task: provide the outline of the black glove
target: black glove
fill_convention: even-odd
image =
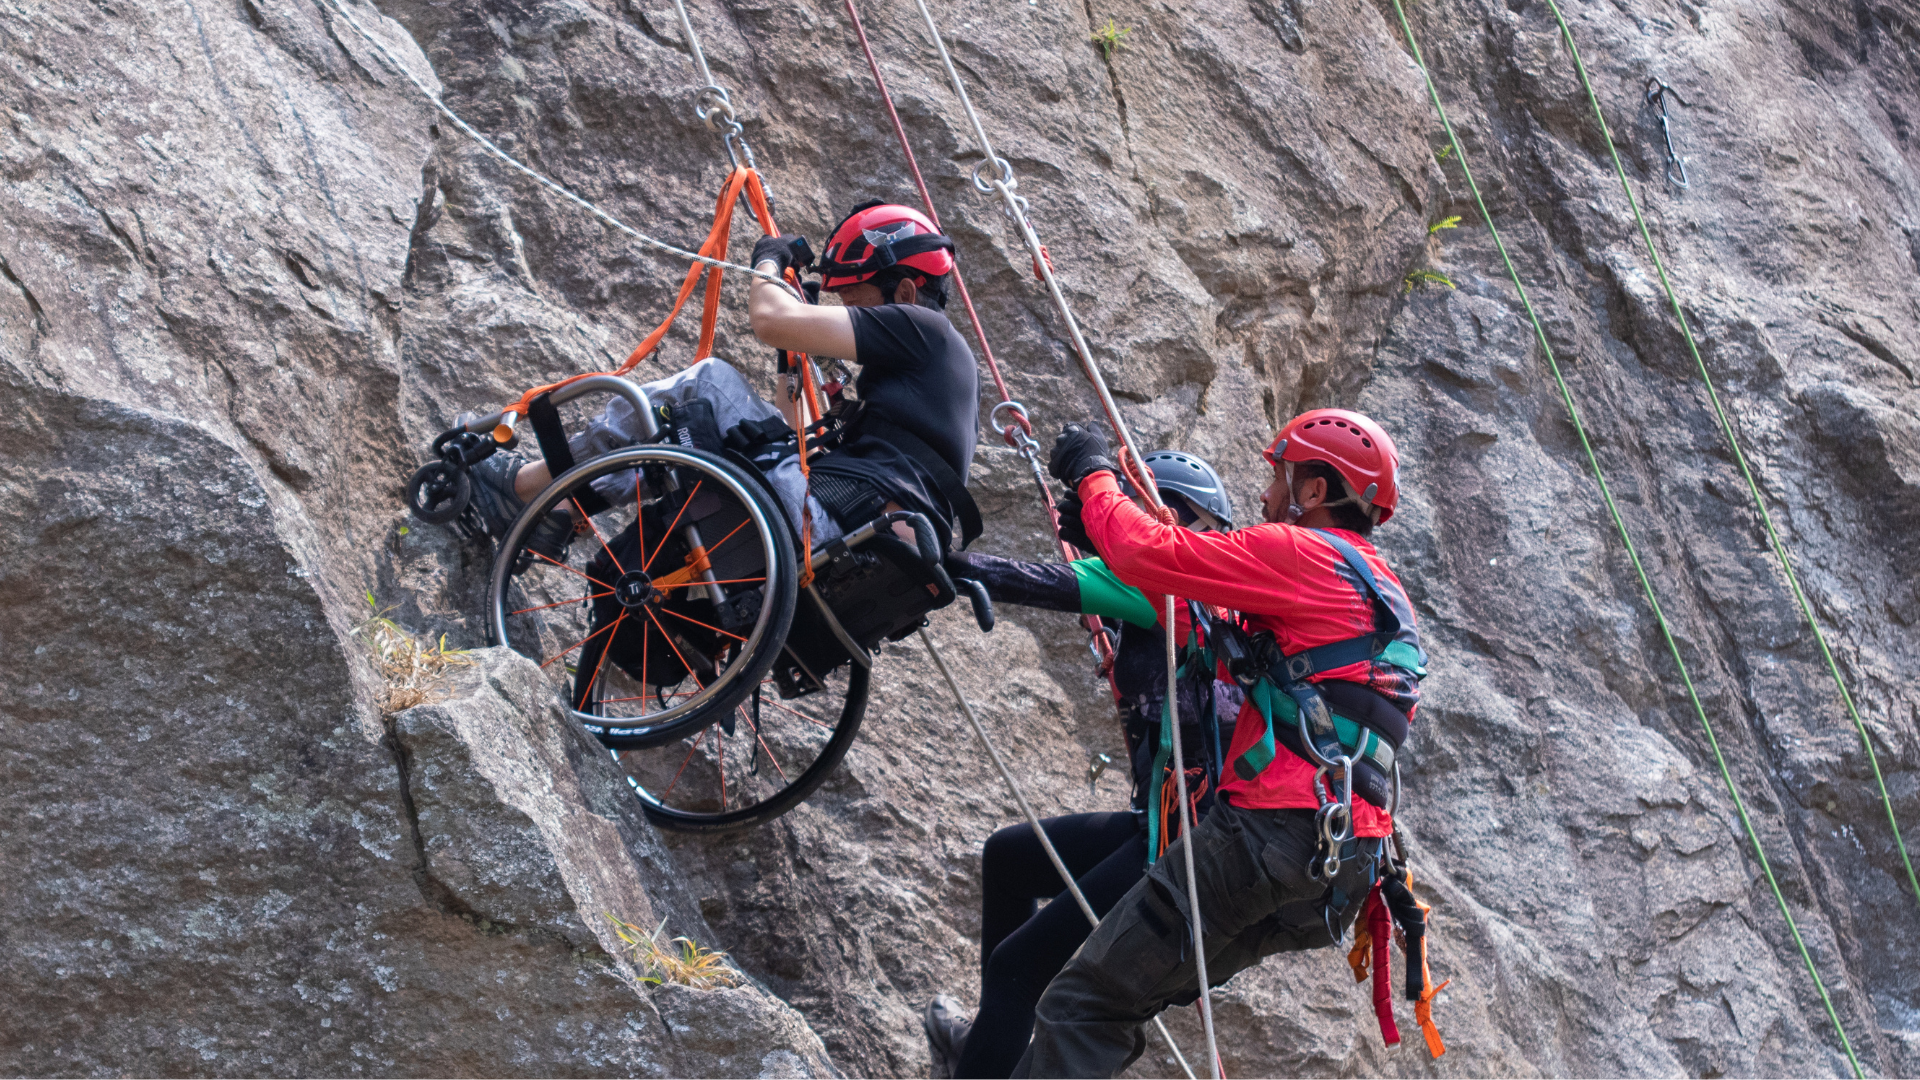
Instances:
[[[1076,494],[1070,493],[1057,504],[1059,520],[1058,534],[1062,540],[1085,552],[1099,554],[1087,533],[1082,516],[1083,505]]]
[[[1066,484],[1070,492],[1075,491],[1087,476],[1101,470],[1119,473],[1104,433],[1097,427],[1090,425],[1068,424],[1056,439],[1049,460],[1049,471],[1052,476]]]
[[[783,273],[792,266],[804,270],[813,263],[813,255],[805,237],[793,234],[779,236],[766,236],[757,241],[753,250],[750,265],[756,269],[764,262],[769,261],[776,263],[778,272]]]

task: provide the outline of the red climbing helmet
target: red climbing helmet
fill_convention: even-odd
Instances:
[[[832,232],[819,264],[823,289],[832,290],[864,282],[895,266],[909,268],[931,278],[948,274],[954,269],[953,244],[925,215],[908,207],[875,201],[854,208]]]
[[[1325,461],[1332,465],[1345,482],[1353,499],[1365,510],[1378,509],[1377,523],[1389,519],[1397,501],[1397,451],[1391,438],[1376,422],[1361,414],[1347,410],[1327,408],[1308,411],[1290,420],[1264,454],[1268,461],[1278,467],[1284,462]]]

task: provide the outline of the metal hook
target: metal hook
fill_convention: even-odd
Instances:
[[[1656,76],[1649,76],[1644,88],[1644,95],[1647,107],[1658,110],[1658,117],[1666,149],[1665,173],[1669,181],[1684,189],[1691,186],[1686,173],[1685,162],[1677,153],[1674,147],[1666,101],[1669,96],[1685,107],[1693,107],[1676,90]]]

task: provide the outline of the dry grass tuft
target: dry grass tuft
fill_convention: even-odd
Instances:
[[[617,935],[626,946],[629,957],[640,970],[642,982],[653,986],[671,982],[702,990],[739,986],[739,976],[725,964],[727,954],[723,951],[703,949],[686,936],[674,937],[663,948],[659,939],[665,925],[665,920],[650,934],[640,927],[605,912],[605,917],[613,924]]]
[[[357,630],[372,651],[376,667],[388,684],[382,704],[383,714],[391,715],[419,705],[445,700],[448,675],[452,668],[470,666],[473,662],[465,650],[448,650],[444,634],[437,643],[422,643],[385,615],[392,608],[378,609],[372,595],[368,592],[367,601],[374,612]]]

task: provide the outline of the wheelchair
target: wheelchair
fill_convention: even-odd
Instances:
[[[604,374],[573,381],[535,400],[527,413],[551,466],[570,461],[555,407],[590,394],[619,394],[642,419],[643,438],[634,445],[562,470],[496,542],[486,613],[488,639],[533,659],[572,718],[613,752],[646,813],[660,826],[685,831],[724,831],[765,823],[804,801],[844,758],[865,715],[875,648],[914,633],[930,612],[953,603],[956,587],[941,565],[943,546],[931,521],[917,513],[891,512],[807,553],[778,495],[754,462],[736,451],[674,438],[637,384]],[[471,501],[470,465],[515,442],[513,413],[498,413],[442,434],[433,444],[437,459],[416,472],[407,490],[415,516],[474,537],[486,531]],[[536,550],[535,526],[558,508],[574,521],[574,536],[562,553]],[[895,535],[895,522],[911,526],[913,544]],[[802,585],[801,558],[813,572]]]

